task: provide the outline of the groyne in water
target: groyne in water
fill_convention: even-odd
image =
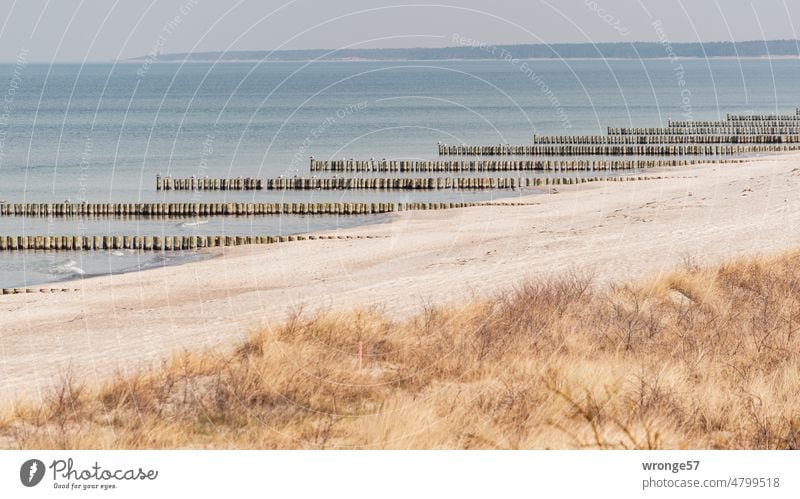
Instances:
[[[679,127],[704,127],[735,126],[750,127],[748,126],[761,127],[795,127],[800,126],[800,120],[794,119],[765,119],[761,120],[736,120],[730,121],[708,120],[675,120],[677,121],[668,120],[668,128]]]
[[[630,144],[637,145],[660,144],[793,144],[800,143],[800,135],[681,135],[651,135],[571,136],[564,135],[552,136],[534,136],[532,142],[536,144],[549,145],[571,145],[575,144],[586,145],[626,145]]]
[[[800,144],[704,145],[547,145],[511,145],[507,144],[489,145],[453,145],[439,144],[438,149],[439,155],[454,155],[458,156],[477,155],[489,156],[506,155],[547,155],[551,156],[570,155],[631,155],[659,156],[674,155],[734,155],[752,153],[785,152],[800,150]]]
[[[113,250],[172,251],[194,250],[200,248],[212,248],[251,245],[262,245],[296,241],[334,239],[371,239],[377,236],[311,235],[296,235],[266,236],[251,235],[239,236],[226,235],[192,236],[173,236],[151,235],[140,236],[122,235],[64,235],[62,236],[0,236],[0,251],[27,251],[31,250],[54,251],[90,251]]]
[[[172,186],[165,190],[222,190],[223,184],[234,190],[259,190],[264,189],[279,190],[305,190],[324,189],[337,190],[360,189],[383,190],[408,190],[497,189],[518,189],[560,183],[559,177],[503,177],[493,178],[471,177],[432,177],[430,178],[378,178],[284,179],[270,179],[264,182],[257,179],[246,178],[240,183],[226,183],[216,182],[217,179],[157,179],[158,189],[165,189],[164,184]],[[612,179],[610,177],[582,177],[581,182],[592,182]],[[376,213],[392,211],[385,206],[370,206],[370,212]],[[644,177],[630,177],[639,179]]]
[[[723,161],[714,159],[694,160],[662,159],[598,160],[477,160],[430,160],[424,161],[402,160],[356,160],[352,159],[338,160],[319,160],[311,158],[310,171],[341,172],[506,172],[521,171],[544,172],[575,171],[600,171],[631,170],[685,166],[700,164],[719,163]],[[731,158],[725,163],[733,163],[745,161]]]
[[[727,121],[743,122],[786,121],[793,121],[800,122],[800,112],[796,112],[795,114],[772,114],[750,115],[733,114],[729,113],[726,116]]]
[[[245,215],[355,215],[388,213],[395,210],[394,203],[243,203],[238,203],[18,203],[0,203],[0,216],[135,216],[158,217],[212,216]]]
[[[609,127],[607,130],[608,135],[626,135],[658,136],[681,135],[767,135],[800,135],[800,123],[798,126],[784,127],[762,126],[735,125],[700,126],[642,128],[636,127]]]
[[[480,178],[431,177],[433,178],[283,178],[266,180],[247,178],[239,182],[218,182],[225,179],[185,179],[157,178],[157,190],[356,190],[465,190],[488,189],[517,189],[534,185],[534,179],[518,177]]]

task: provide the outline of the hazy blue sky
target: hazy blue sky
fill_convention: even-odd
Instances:
[[[662,20],[664,32],[673,41],[747,40],[769,38],[797,38],[796,29],[800,29],[800,3],[796,0],[501,0],[430,0],[426,3],[410,0],[291,0],[0,0],[0,61],[13,61],[23,49],[34,62],[107,61],[143,55],[155,47],[167,52],[289,48],[440,46],[453,45],[453,33],[494,44],[517,43],[656,40],[653,20]]]

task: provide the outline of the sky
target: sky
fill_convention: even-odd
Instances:
[[[456,36],[491,44],[640,41],[657,41],[660,32],[653,25],[660,20],[661,31],[673,42],[775,39],[797,39],[800,26],[800,2],[794,0],[426,0],[91,0],[0,0],[0,62],[13,62],[22,55],[30,62],[102,62],[128,59],[156,51],[164,53],[220,51],[360,47],[438,47],[455,45]]]

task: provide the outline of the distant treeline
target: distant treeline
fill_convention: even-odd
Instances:
[[[630,43],[581,43],[498,45],[470,45],[440,48],[333,49],[209,52],[165,54],[159,54],[156,60],[164,62],[173,61],[295,61],[323,60],[465,60],[498,59],[509,57],[521,59],[598,58],[622,58],[626,59],[649,58],[665,58],[673,51],[679,57],[693,58],[720,57],[800,57],[800,40],[771,40],[764,41],[685,43],[634,42]],[[147,59],[143,56],[133,60]]]

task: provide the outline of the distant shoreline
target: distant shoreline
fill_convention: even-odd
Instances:
[[[673,42],[669,40],[650,42],[633,41],[628,42],[574,43],[496,45],[453,33],[451,39],[453,46],[439,47],[295,49],[287,50],[246,50],[170,53],[164,54],[155,46],[150,52],[126,60],[150,64],[158,62],[210,62],[215,61],[248,62],[368,61],[446,61],[487,60],[512,61],[516,60],[615,59],[668,59],[697,58],[701,59],[718,58],[762,58],[766,59],[787,58],[800,58],[800,40],[756,40],[736,42]]]
[[[314,62],[351,62],[355,63],[366,62],[424,62],[428,63],[437,62],[503,62],[503,59],[484,58],[480,59],[470,58],[436,59],[344,59],[308,59],[286,60],[256,59],[225,59],[221,60],[209,59],[173,59],[161,61],[153,61],[152,64],[182,64],[189,63],[196,64],[219,63],[291,63]],[[669,60],[669,57],[643,57],[638,59],[625,57],[612,57],[602,58],[580,57],[548,58],[541,57],[537,58],[519,58],[520,61],[553,61],[557,62],[566,61],[630,61],[651,60],[656,61]],[[679,60],[800,60],[800,56],[747,56],[737,57],[731,56],[691,57],[678,57]],[[143,57],[134,59],[128,59],[106,62],[110,64],[139,64],[146,61]],[[103,62],[94,62],[91,64],[107,64]]]

